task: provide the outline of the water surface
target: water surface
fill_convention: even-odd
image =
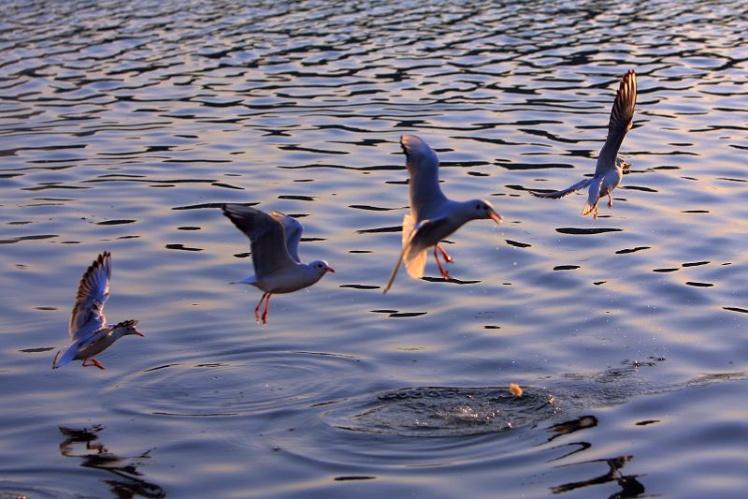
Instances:
[[[388,2],[257,2],[244,7],[222,2],[4,2],[0,32],[0,145],[2,318],[0,495],[128,497],[380,497],[384,494],[418,497],[742,497],[746,486],[748,315],[748,174],[747,2],[568,3]],[[453,199],[486,198],[503,214],[503,225],[472,221],[444,244],[455,259],[446,283],[429,260],[423,281],[401,274],[389,294],[380,292],[399,253],[401,219],[407,211],[407,176],[398,140],[403,133],[419,134],[440,154],[443,191]],[[293,214],[305,224],[302,259],[325,259],[337,270],[311,288],[273,299],[267,327],[254,322],[253,311],[261,292],[228,283],[252,274],[247,241],[219,211],[227,201]],[[111,321],[137,318],[146,338],[126,338],[99,357],[106,371],[73,364],[51,371],[53,354],[66,343],[66,328],[78,280],[98,252],[113,253],[113,280],[106,312]],[[620,76],[633,67],[640,89],[633,128],[620,151],[633,166],[597,220],[581,217],[582,194],[556,201],[533,198],[528,191],[565,187],[592,173]],[[510,396],[509,382],[523,386],[522,398]]]

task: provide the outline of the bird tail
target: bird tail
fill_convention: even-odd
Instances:
[[[257,283],[257,278],[254,276],[250,276],[238,281],[233,281],[229,283],[232,284],[245,284],[256,285]]]
[[[601,183],[601,178],[594,177],[591,182],[589,188],[588,199],[582,210],[582,215],[585,216],[596,211],[597,205],[599,200]]]
[[[64,351],[62,350],[58,351],[53,360],[52,368],[56,369],[74,360],[76,349],[74,344],[69,347]]]

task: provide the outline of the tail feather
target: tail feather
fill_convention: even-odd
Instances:
[[[232,284],[245,284],[256,285],[258,281],[256,277],[254,276],[250,276],[238,281],[233,281],[229,283]]]
[[[585,216],[589,215],[591,213],[595,210],[596,206],[596,204],[591,206],[589,202],[586,202],[584,206],[582,211],[582,215]]]
[[[74,360],[77,349],[76,345],[70,345],[66,350],[62,350],[58,351],[53,360],[52,368],[55,369],[59,368],[65,365]]]
[[[423,277],[428,254],[426,250],[413,247],[411,244],[406,249],[404,256],[404,260],[407,272],[412,278],[419,279]]]
[[[582,215],[585,216],[591,213],[595,212],[599,199],[600,194],[601,182],[601,178],[594,177],[590,184],[587,201],[582,210]]]

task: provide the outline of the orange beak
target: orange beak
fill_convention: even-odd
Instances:
[[[489,213],[489,218],[495,222],[496,224],[500,224],[502,222],[502,218],[497,212],[493,211],[491,211],[490,215]]]

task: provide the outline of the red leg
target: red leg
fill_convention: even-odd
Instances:
[[[440,244],[437,244],[436,247],[441,253],[446,263],[453,263],[453,259]]]
[[[612,197],[610,193],[608,193],[608,199],[609,199],[608,203],[608,207],[612,207],[613,206],[613,202]]]
[[[263,293],[263,294],[254,311],[255,313],[255,317],[257,322],[260,322],[260,316],[259,311],[261,307],[263,302],[269,294],[270,293]]]
[[[438,250],[439,246],[437,244],[434,248],[434,256],[439,270],[441,274],[444,279],[450,279],[449,273],[444,269],[439,259],[438,254]]]
[[[83,362],[83,367],[88,367],[93,366],[97,367],[102,370],[105,369],[103,365],[98,361],[94,358],[85,358]]]
[[[266,293],[267,296],[265,302],[265,306],[264,311],[262,315],[262,320],[263,324],[267,324],[267,317],[269,309],[269,304],[272,293]]]

